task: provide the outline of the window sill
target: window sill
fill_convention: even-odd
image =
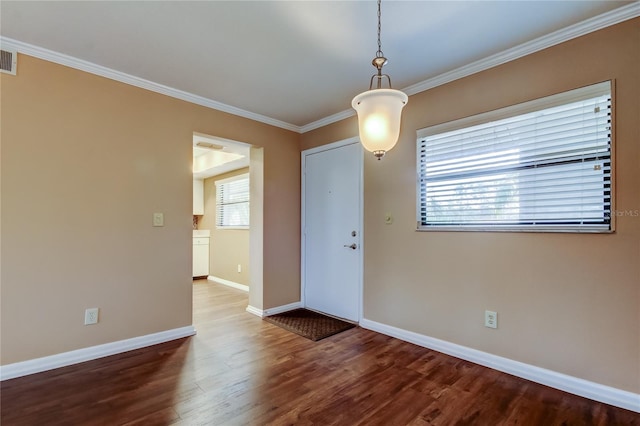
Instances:
[[[531,233],[565,233],[592,234],[596,233],[603,234],[609,234],[614,233],[614,230],[600,225],[576,227],[567,226],[565,225],[553,226],[525,225],[516,227],[495,225],[496,226],[418,226],[416,230],[422,232],[438,231],[453,232],[515,232],[520,233],[524,232]]]

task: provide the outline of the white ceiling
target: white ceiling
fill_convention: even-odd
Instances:
[[[329,117],[347,113],[353,96],[366,89],[375,70],[370,63],[377,49],[377,10],[375,1],[67,1],[28,2],[3,0],[0,4],[0,33],[5,39],[44,48],[216,102],[246,112],[265,117],[302,131]],[[384,0],[382,4],[382,49],[389,61],[384,70],[390,75],[395,88],[404,89],[594,17],[637,2],[603,0],[599,1],[404,1]]]
[[[249,167],[250,161],[250,145],[243,143],[196,133],[193,137],[193,173],[194,179],[203,179],[243,168]],[[212,148],[202,148],[208,145]]]

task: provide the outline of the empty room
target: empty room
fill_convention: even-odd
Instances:
[[[0,10],[0,422],[5,425],[640,425],[640,1],[119,1],[1,1]]]

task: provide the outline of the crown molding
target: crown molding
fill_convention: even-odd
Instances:
[[[99,65],[57,52],[9,38],[0,35],[0,44],[3,49],[17,51],[21,53],[93,74],[144,89],[206,107],[288,130],[301,133],[300,127],[283,121],[248,111],[194,94],[160,84]]]
[[[147,80],[47,49],[1,36],[0,43],[4,49],[11,50],[87,72],[175,98],[298,133],[304,133],[339,121],[355,115],[354,110],[348,109],[302,126],[298,126],[209,99]],[[640,16],[640,2],[636,1],[630,4],[546,35],[512,48],[420,82],[402,89],[406,94],[410,96],[505,63],[590,33]]]
[[[630,4],[551,33],[533,40],[455,69],[407,87],[401,90],[410,96],[497,66],[579,37],[625,21],[640,16],[640,2],[636,1]],[[349,117],[356,114],[351,110],[346,110],[307,124],[301,127],[301,134],[333,123]]]
[[[355,110],[349,109],[340,112],[321,119],[307,124],[300,127],[300,133],[305,133],[312,130],[337,122],[350,117],[356,115]]]
[[[631,4],[562,29],[482,59],[416,84],[402,90],[409,95],[416,94],[458,79],[492,68],[576,38],[636,17],[640,16],[640,2],[635,2]]]

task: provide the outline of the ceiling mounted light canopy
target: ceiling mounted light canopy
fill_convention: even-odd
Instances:
[[[382,73],[382,67],[388,62],[381,49],[381,0],[378,0],[378,49],[372,63],[378,72],[371,77],[369,89],[353,98],[352,107],[357,111],[358,119],[360,140],[365,149],[371,152],[380,160],[386,152],[393,148],[397,142],[400,130],[401,113],[408,100],[408,96],[401,91],[392,89],[389,75]],[[389,89],[382,88],[382,82],[385,76],[388,82]],[[373,90],[374,79],[377,80],[376,88]]]

